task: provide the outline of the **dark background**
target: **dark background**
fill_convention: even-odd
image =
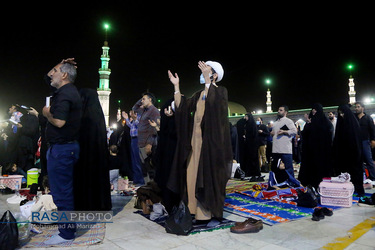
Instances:
[[[101,64],[100,57],[105,34],[103,23],[108,22],[111,26],[108,32],[111,76],[110,81],[111,94],[110,119],[115,120],[117,100],[121,99],[121,108],[128,111],[148,88],[162,103],[173,96],[173,87],[167,76],[167,69],[179,73],[181,92],[189,96],[202,87],[199,83],[200,71],[196,65],[199,60],[213,60],[221,63],[225,71],[224,78],[219,84],[228,88],[229,100],[244,105],[248,111],[261,109],[265,111],[266,91],[265,78],[272,79],[271,91],[274,111],[277,105],[286,104],[292,109],[309,108],[315,101],[330,106],[348,102],[348,84],[349,72],[346,67],[350,62],[354,64],[353,74],[358,100],[375,95],[374,84],[374,24],[369,5],[329,5],[316,3],[292,4],[275,4],[268,2],[257,4],[250,2],[176,2],[168,3],[137,1],[108,1],[101,3],[83,4],[62,2],[26,6],[18,3],[4,9],[1,18],[2,32],[0,43],[1,52],[0,83],[0,115],[4,114],[10,104],[15,103],[32,106],[41,111],[50,90],[42,77],[63,58],[75,57],[78,64],[77,87],[97,88],[99,84],[98,70]]]

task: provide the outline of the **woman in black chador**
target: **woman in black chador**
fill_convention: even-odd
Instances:
[[[331,158],[332,139],[333,135],[333,128],[332,124],[324,114],[322,105],[316,102],[313,106],[309,116],[311,122],[306,124],[302,133],[303,142],[302,145],[302,159],[300,171],[298,178],[304,186],[310,185],[317,188],[324,177],[331,177],[333,174],[333,168]]]
[[[81,98],[83,103],[82,108],[82,116],[79,141],[80,147],[80,156],[74,170],[74,187],[75,209],[78,211],[110,211],[112,206],[110,192],[109,169],[109,153],[107,139],[106,126],[102,109],[99,101],[97,92],[93,89],[80,89]]]
[[[156,167],[155,180],[162,192],[162,202],[169,214],[172,210],[173,206],[178,205],[180,196],[172,192],[167,186],[168,180],[170,176],[171,168],[173,161],[177,144],[177,139],[175,119],[174,112],[171,107],[174,99],[170,99],[161,107],[160,118],[160,130],[158,133],[158,141],[155,154],[152,160]]]
[[[334,165],[335,176],[343,172],[348,172],[351,176],[351,181],[355,188],[355,192],[360,196],[364,196],[363,179],[363,173],[361,156],[362,154],[362,147],[360,131],[360,126],[357,119],[353,113],[350,109],[349,105],[345,104],[339,106],[335,136],[333,145]]]
[[[260,174],[261,175],[259,166],[258,157],[258,147],[257,140],[258,132],[256,124],[251,113],[245,115],[246,122],[244,128],[244,135],[245,139],[244,144],[244,163],[242,168],[245,172],[246,176],[251,176],[250,181],[264,181],[264,179],[260,179]]]

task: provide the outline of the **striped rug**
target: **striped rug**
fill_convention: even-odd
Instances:
[[[58,245],[60,247],[86,247],[92,245],[97,244],[102,242],[105,236],[106,227],[105,223],[99,223],[95,224],[77,224],[77,228],[76,237],[74,241]],[[43,243],[48,240],[52,236],[58,232],[57,225],[46,225],[44,226],[34,226],[43,233],[39,234],[33,234],[29,242],[21,247],[28,248],[40,248],[53,247]]]

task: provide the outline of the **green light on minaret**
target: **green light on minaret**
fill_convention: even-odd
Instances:
[[[104,24],[105,34],[105,41],[107,41],[107,36],[108,30],[110,27],[111,26],[107,23]]]
[[[352,69],[354,68],[353,64],[350,64],[346,67],[349,69],[350,77],[351,79],[352,77]]]

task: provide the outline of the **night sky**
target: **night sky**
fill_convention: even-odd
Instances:
[[[78,64],[77,88],[97,88],[99,84],[98,71],[105,33],[103,23],[108,22],[111,26],[108,35],[111,74],[110,79],[111,96],[110,119],[114,120],[117,107],[117,100],[121,99],[121,109],[129,110],[147,88],[163,102],[173,97],[173,87],[167,76],[168,69],[179,74],[181,92],[189,97],[203,86],[199,84],[200,71],[197,66],[199,60],[213,60],[221,63],[225,71],[224,78],[219,84],[228,88],[229,100],[244,105],[248,111],[265,109],[266,93],[265,78],[271,78],[273,109],[277,110],[277,105],[286,104],[292,109],[309,108],[315,101],[327,106],[348,102],[348,84],[349,72],[345,67],[350,63],[354,64],[353,74],[358,101],[368,96],[375,96],[375,62],[374,21],[369,6],[330,6],[306,4],[302,5],[242,2],[238,4],[225,2],[225,4],[209,1],[204,4],[177,2],[170,5],[158,2],[130,1],[108,1],[104,3],[77,7],[74,3],[61,1],[53,6],[17,6],[4,10],[1,18],[2,32],[0,43],[1,52],[0,83],[0,115],[4,113],[10,104],[16,103],[35,107],[40,111],[50,90],[42,77],[63,58],[75,57]]]

